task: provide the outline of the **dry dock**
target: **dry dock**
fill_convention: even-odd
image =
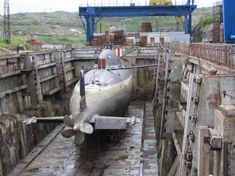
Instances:
[[[158,63],[157,67],[131,70],[134,78],[133,87],[133,100],[139,100],[131,105],[129,111],[142,120],[139,124],[132,126],[122,133],[120,142],[103,144],[96,147],[96,141],[87,147],[82,148],[78,150],[71,139],[62,139],[59,133],[61,126],[48,124],[26,126],[23,122],[26,118],[34,116],[49,116],[62,115],[68,113],[67,103],[74,85],[78,80],[79,72],[82,68],[89,70],[100,52],[100,48],[95,48],[49,51],[34,53],[29,53],[0,57],[0,76],[1,89],[0,98],[0,155],[0,176],[15,173],[23,175],[37,174],[42,175],[125,175],[160,175],[164,176],[183,175],[202,176],[206,175],[231,176],[235,174],[234,159],[235,125],[234,121],[235,115],[234,101],[235,97],[235,81],[234,77],[235,69],[235,49],[233,45],[225,44],[179,44],[167,43],[163,46],[145,47],[124,47],[124,54],[122,59],[128,66],[154,64]],[[87,153],[85,158],[80,154]]]
[[[152,110],[152,104],[144,101],[136,101],[131,103],[127,116],[134,116],[139,119],[141,123],[129,127],[128,130],[120,132],[120,141],[111,141],[104,143],[105,138],[102,133],[96,134],[93,136],[87,136],[88,140],[83,149],[79,149],[74,143],[74,138],[65,139],[59,134],[64,125],[58,126],[53,132],[48,135],[49,140],[45,140],[38,145],[25,159],[21,161],[9,175],[16,176],[16,175],[27,176],[31,175],[40,176],[48,176],[57,175],[72,176],[77,175],[81,176],[116,175],[158,175],[156,151],[156,141],[154,133],[147,133],[150,132],[154,132],[152,127],[153,123]]]

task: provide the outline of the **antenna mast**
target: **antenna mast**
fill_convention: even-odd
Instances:
[[[10,26],[10,9],[9,0],[4,0],[4,13],[3,20],[4,32],[3,30],[4,34],[4,38],[5,42],[9,44],[11,39]]]

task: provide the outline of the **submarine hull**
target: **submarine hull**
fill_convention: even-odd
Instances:
[[[135,124],[136,121],[134,117],[126,117],[124,116],[128,107],[132,94],[132,76],[129,70],[125,68],[112,50],[108,49],[104,49],[97,59],[97,63],[91,70],[84,74],[84,70],[80,70],[80,79],[75,86],[70,101],[70,115],[66,115],[62,117],[57,117],[47,118],[46,121],[56,122],[62,120],[66,127],[62,132],[62,136],[69,138],[75,135],[76,144],[81,145],[85,139],[85,134],[92,134],[94,129],[126,129],[126,124]],[[42,120],[42,118],[31,117],[27,122],[27,124],[37,123],[37,122]],[[94,122],[94,126],[90,125]],[[42,121],[45,121],[44,117]]]
[[[131,96],[132,88],[132,75],[127,71],[123,71],[120,73],[111,73],[112,75],[111,77],[108,75],[107,70],[103,70],[102,73],[96,73],[100,75],[103,74],[102,78],[107,77],[111,80],[116,80],[111,83],[107,83],[107,81],[105,85],[97,83],[85,85],[86,99],[86,107],[83,111],[81,116],[80,108],[80,99],[81,101],[80,92],[80,87],[78,83],[75,88],[72,96],[70,102],[70,106],[71,114],[76,117],[75,121],[78,123],[83,122],[89,122],[95,114],[102,116],[124,116],[129,104]],[[85,74],[85,80],[89,80],[89,74],[94,74],[95,70],[93,70]],[[120,75],[121,73],[124,79],[116,78],[116,75]],[[76,114],[80,114],[78,117]]]

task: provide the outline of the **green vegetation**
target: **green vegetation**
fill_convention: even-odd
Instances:
[[[212,8],[210,7],[202,7],[204,8],[199,8],[195,10],[192,17],[193,21],[193,26],[195,27],[200,21],[203,17],[211,16],[212,14]]]
[[[97,26],[97,31],[101,32],[100,31],[100,22],[102,25],[102,32],[106,31],[104,30],[109,30],[110,27],[114,27],[119,28],[126,29],[127,32],[136,32],[140,31],[141,27],[141,24],[144,22],[148,22],[152,23],[152,27],[153,31],[160,31],[167,28],[175,28],[176,26],[176,24],[175,17],[136,17],[132,18],[115,18],[109,19],[111,18],[105,18],[100,21]]]
[[[55,44],[74,44],[79,45],[79,44],[81,45],[85,43],[85,37],[84,35],[73,37],[75,36],[69,35],[52,35],[54,36],[42,37],[41,37],[36,38],[40,40],[44,43]]]
[[[204,28],[205,27],[213,23],[213,17],[211,16],[204,16],[206,17],[202,17],[200,20],[199,24],[197,24]]]
[[[5,43],[4,39],[1,37],[0,40],[0,47],[5,48],[13,46],[22,45],[22,46],[25,45],[25,40],[19,39],[21,38],[13,37],[10,44]]]
[[[193,41],[196,42],[201,42],[203,38],[203,33],[207,28],[208,27],[212,24],[213,24],[213,18],[210,14],[210,16],[207,16],[201,17],[197,25],[194,27],[193,32]]]
[[[54,35],[66,35],[73,34],[75,33],[71,31],[71,29],[75,29],[79,32],[83,31],[81,27],[80,19],[77,14],[77,13],[64,12],[58,11],[60,12],[46,13],[23,13],[15,14],[11,16],[12,26],[12,33],[27,33],[27,32],[39,34]]]

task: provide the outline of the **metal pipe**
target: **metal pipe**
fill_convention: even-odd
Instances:
[[[152,65],[147,65],[135,66],[129,67],[115,68],[110,68],[106,69],[109,71],[114,70],[124,70],[129,69],[142,68],[151,67],[155,67],[159,65],[157,64],[150,64]]]

